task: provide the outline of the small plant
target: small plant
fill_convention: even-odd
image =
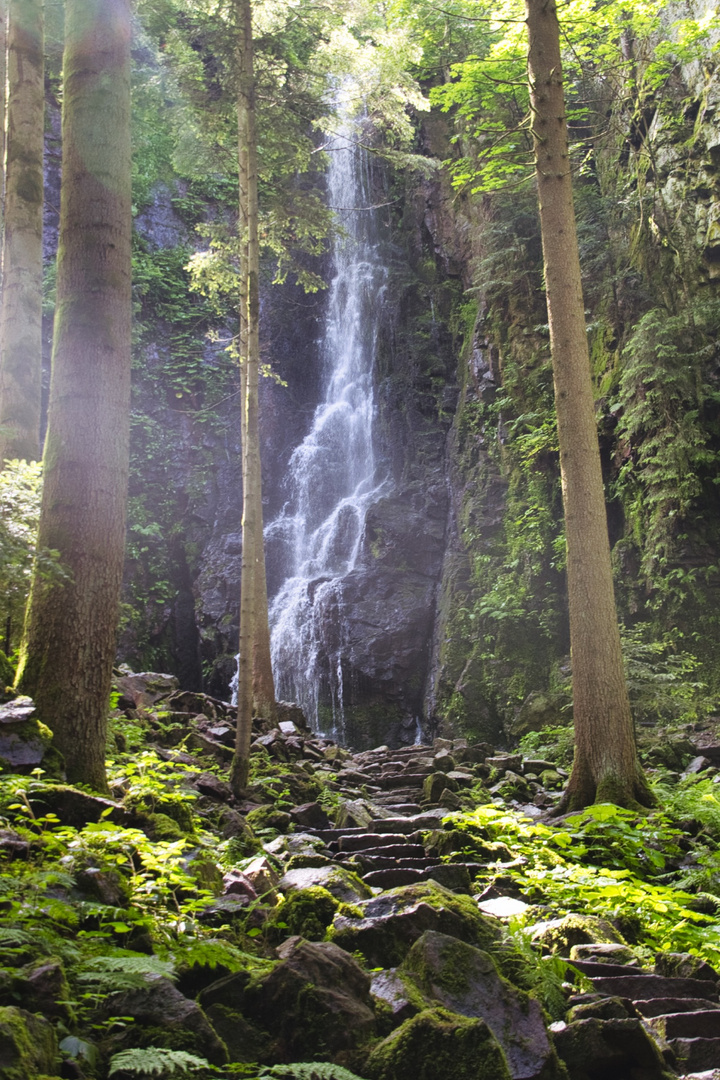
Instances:
[[[111,1058],[108,1074],[110,1078],[122,1073],[140,1076],[154,1076],[159,1077],[182,1076],[211,1068],[207,1060],[184,1051],[152,1047],[141,1049],[131,1049],[118,1053]]]

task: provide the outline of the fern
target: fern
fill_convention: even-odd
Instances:
[[[12,928],[0,928],[0,948],[18,948],[32,943],[33,939],[30,934],[18,929]]]
[[[111,1058],[108,1076],[112,1077],[118,1073],[130,1073],[136,1075],[149,1075],[161,1077],[187,1074],[211,1067],[207,1060],[184,1051],[150,1047],[141,1049],[135,1048],[120,1052]]]
[[[87,962],[78,974],[79,981],[86,984],[91,984],[93,992],[100,994],[129,989],[144,985],[148,975],[156,975],[170,978],[174,977],[174,965],[169,961],[164,961],[152,956],[136,955],[120,955],[98,956]]]
[[[258,1076],[262,1078],[273,1078],[273,1080],[360,1080],[357,1076],[341,1066],[326,1062],[303,1062],[293,1064],[277,1065],[262,1069]]]
[[[255,957],[250,957],[232,944],[216,939],[205,940],[199,939],[187,942],[183,941],[181,950],[174,954],[177,962],[184,968],[190,968],[202,966],[213,969],[221,965],[233,973],[244,969],[250,964],[256,965],[257,961]]]

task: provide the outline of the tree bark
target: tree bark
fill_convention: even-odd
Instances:
[[[553,366],[567,550],[567,571],[573,680],[575,752],[572,774],[560,808],[578,809],[597,801],[613,802],[623,806],[652,805],[653,797],[639,765],[624,672],[614,595],[604,493],[599,452],[571,180],[556,0],[526,0],[529,46],[528,64],[550,338]]]
[[[33,579],[17,685],[36,700],[39,717],[54,731],[55,743],[66,759],[68,780],[106,789],[105,748],[108,703],[115,648],[123,562],[128,471],[131,318],[130,43],[131,0],[67,0],[63,80],[63,154],[57,297],[48,426],[44,458],[44,480],[38,546],[56,549],[71,579],[62,585],[49,585],[36,575]]]
[[[240,354],[242,401],[243,508],[239,662],[238,667],[238,715],[235,753],[230,778],[237,795],[246,788],[249,774],[249,754],[252,735],[253,700],[256,695],[259,712],[274,711],[274,691],[270,659],[263,537],[261,473],[258,418],[259,344],[259,258],[257,160],[252,16],[250,0],[237,0],[238,44],[238,119],[240,274]]]
[[[7,64],[8,90],[3,255],[3,286],[0,301],[0,464],[11,459],[37,460],[40,455],[41,385],[42,367],[42,270],[44,102],[44,0],[10,0],[9,9]]]
[[[7,96],[6,91],[7,69],[7,0],[0,0],[0,289],[2,285],[2,249],[4,233],[5,193],[6,148],[6,118]]]

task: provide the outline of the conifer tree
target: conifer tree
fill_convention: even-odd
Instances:
[[[63,78],[63,158],[56,312],[48,425],[44,457],[44,480],[38,546],[57,550],[70,580],[58,585],[46,582],[36,572],[31,592],[16,686],[35,699],[39,716],[54,732],[56,744],[65,757],[68,779],[104,790],[106,719],[115,648],[123,562],[128,466],[131,316],[130,79],[130,0],[67,0]]]
[[[41,377],[42,369],[42,238],[43,214],[44,77],[44,0],[10,0],[7,42],[7,122],[3,249],[3,286],[0,298],[0,464],[9,459],[37,460],[40,455]]]
[[[653,797],[638,761],[624,671],[613,587],[610,552],[591,375],[574,208],[563,86],[558,17],[555,0],[525,0],[529,35],[528,65],[547,302],[554,379],[567,550],[567,572],[573,676],[575,755],[572,774],[560,809],[578,809],[597,801],[627,806],[652,805]]]

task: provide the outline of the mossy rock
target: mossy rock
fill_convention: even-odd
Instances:
[[[572,913],[563,918],[537,925],[532,939],[547,951],[568,957],[572,948],[577,945],[614,943],[628,944],[611,923],[604,919],[595,916]]]
[[[322,886],[312,886],[308,888],[290,892],[282,902],[274,909],[270,918],[266,924],[265,930],[269,940],[275,942],[282,940],[290,936],[298,935],[311,941],[322,941],[332,923],[334,916],[344,905]]]
[[[193,814],[188,800],[170,796],[158,800],[142,795],[131,795],[126,798],[124,803],[125,807],[131,814],[135,814],[142,819],[150,819],[156,816],[161,815],[170,819],[181,829],[181,836],[194,833],[194,823]],[[161,837],[165,839],[170,837]]]
[[[425,1010],[405,1022],[373,1050],[367,1062],[367,1072],[373,1080],[436,1080],[440,1077],[455,1080],[510,1080],[511,1075],[500,1046],[483,1020],[463,1017],[441,1008]]]
[[[43,1018],[15,1007],[9,1006],[0,1008],[0,1075],[3,1080],[39,1080],[42,1075],[54,1075],[58,1054],[57,1040],[53,1026]]]
[[[289,814],[278,809],[271,804],[261,806],[249,812],[246,819],[247,823],[254,830],[270,829],[283,833],[287,832],[292,822]]]
[[[183,839],[186,835],[176,821],[164,813],[152,813],[145,816],[142,820],[142,827],[152,841],[173,841]]]
[[[413,945],[400,970],[412,978],[426,998],[456,1014],[471,1018],[481,1018],[486,1022],[502,1049],[513,1076],[535,1077],[539,1080],[559,1080],[565,1074],[557,1059],[547,1033],[541,1005],[527,993],[513,985],[500,974],[496,957],[483,950],[444,934],[428,931]]]
[[[413,943],[428,930],[438,931],[490,951],[501,941],[501,931],[496,921],[481,914],[470,897],[456,894],[432,880],[388,890],[359,905],[360,917],[349,917],[339,912],[335,917],[328,937],[349,952],[360,951],[373,966],[392,967],[401,963]]]

